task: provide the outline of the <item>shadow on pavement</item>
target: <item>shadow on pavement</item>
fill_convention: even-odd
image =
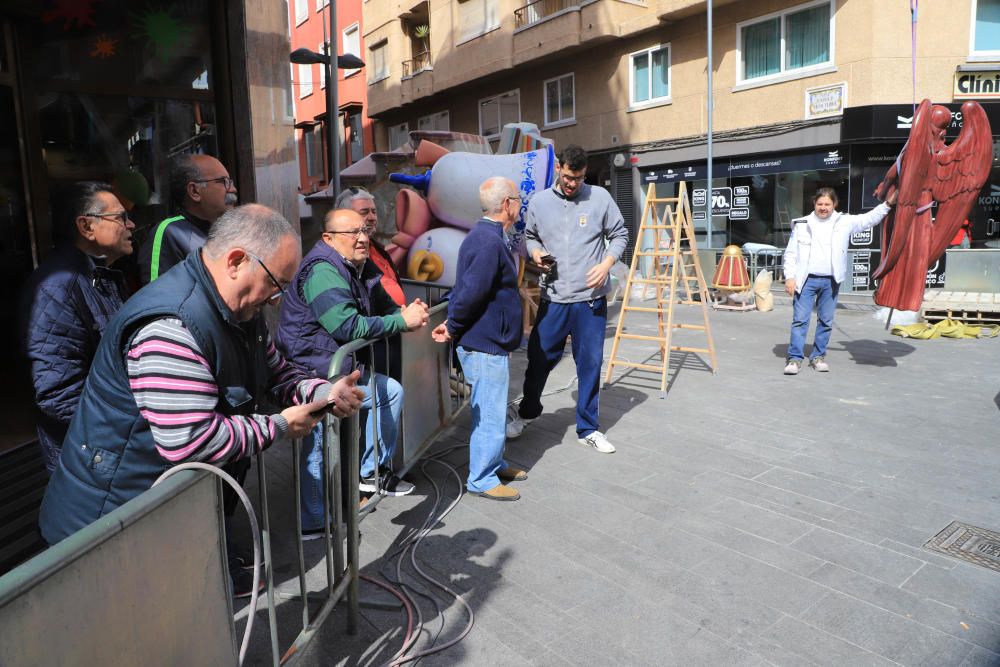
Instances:
[[[858,340],[836,341],[832,350],[843,349],[849,353],[853,362],[859,365],[868,365],[880,367],[894,367],[898,366],[896,359],[910,354],[916,350],[914,346],[894,340],[881,340],[860,339]]]

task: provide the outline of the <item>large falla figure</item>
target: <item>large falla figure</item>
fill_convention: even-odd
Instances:
[[[897,203],[882,227],[883,259],[873,275],[880,282],[874,297],[876,304],[900,310],[917,311],[921,306],[927,269],[940,257],[970,212],[973,202],[989,176],[992,160],[992,136],[989,122],[982,107],[977,102],[966,102],[962,107],[963,127],[957,139],[950,145],[945,144],[946,129],[952,120],[951,111],[926,99],[918,106],[907,143],[875,193],[880,200],[885,200],[894,189],[899,190]]]

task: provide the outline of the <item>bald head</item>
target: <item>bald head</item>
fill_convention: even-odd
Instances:
[[[350,209],[336,209],[328,213],[324,221],[323,241],[339,253],[342,257],[358,266],[362,266],[369,255],[370,239],[368,235],[368,228],[364,219],[360,214]]]
[[[484,215],[503,224],[505,230],[516,221],[519,215],[521,202],[517,185],[509,179],[501,177],[492,177],[482,183],[480,187],[480,201]]]

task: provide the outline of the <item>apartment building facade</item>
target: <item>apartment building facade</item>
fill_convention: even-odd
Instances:
[[[327,146],[329,126],[327,118],[326,76],[325,67],[319,64],[291,64],[292,89],[295,107],[295,132],[299,163],[301,191],[305,194],[317,192],[329,184],[330,170]],[[360,160],[374,149],[373,123],[367,116],[367,95],[366,68],[337,70],[339,122],[335,125],[340,133],[340,165],[342,169]],[[288,0],[290,42],[292,49],[305,48],[318,53],[328,53],[330,38],[330,0]],[[356,55],[364,61],[366,54],[363,45],[361,0],[337,0],[336,8],[335,53]]]
[[[836,187],[844,210],[858,213],[875,205],[870,193],[906,141],[914,98],[948,104],[955,113],[951,138],[961,129],[960,105],[966,98],[979,100],[1000,132],[1000,108],[989,100],[1000,95],[1000,9],[999,0],[964,0],[920,5],[915,59],[911,59],[910,3],[900,0],[774,0],[713,2],[713,127],[712,196],[708,198],[707,129],[707,9],[705,0],[428,0],[414,6],[399,0],[363,4],[368,61],[382,64],[368,76],[369,112],[376,120],[376,147],[386,150],[405,138],[406,131],[438,124],[444,129],[495,136],[504,122],[533,121],[559,146],[577,142],[593,153],[589,171],[593,182],[609,188],[635,229],[649,183],[662,196],[672,194],[680,180],[703,195],[695,202],[698,232],[707,241],[711,219],[711,246],[750,242],[784,247],[794,219],[810,209],[810,196],[819,185]],[[1000,238],[988,185],[973,214],[974,238],[983,243]],[[421,68],[403,67],[416,48],[409,30],[414,11],[429,20],[429,56]],[[856,238],[857,248],[869,248],[877,265],[879,238]],[[870,285],[866,266],[852,279],[860,290]],[[701,206],[714,201],[711,214]]]

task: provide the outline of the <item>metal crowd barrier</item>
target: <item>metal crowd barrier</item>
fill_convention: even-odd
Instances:
[[[182,471],[0,578],[0,627],[6,640],[0,643],[0,665],[12,667],[42,664],[237,664],[237,643],[226,563],[225,531],[219,482],[206,473]],[[357,414],[348,419],[325,418],[323,445],[325,541],[326,590],[319,594],[308,594],[299,505],[301,441],[292,441],[299,595],[302,607],[302,628],[283,655],[279,649],[266,458],[262,452],[257,458],[260,519],[272,664],[295,665],[337,604],[346,599],[348,633],[358,631],[359,522],[383,497],[376,494],[359,513],[360,420]],[[415,465],[462,406],[452,403],[450,388],[451,346],[432,342],[430,331],[446,319],[446,303],[431,308],[428,327],[399,337],[404,395],[396,471],[401,477]],[[365,359],[373,370],[376,341],[362,340],[343,345],[330,362],[330,377],[338,376],[342,363],[351,356],[353,367]],[[378,404],[373,372],[369,374],[373,411]],[[182,548],[177,535],[199,548]],[[320,608],[311,614],[310,603],[319,602]]]

